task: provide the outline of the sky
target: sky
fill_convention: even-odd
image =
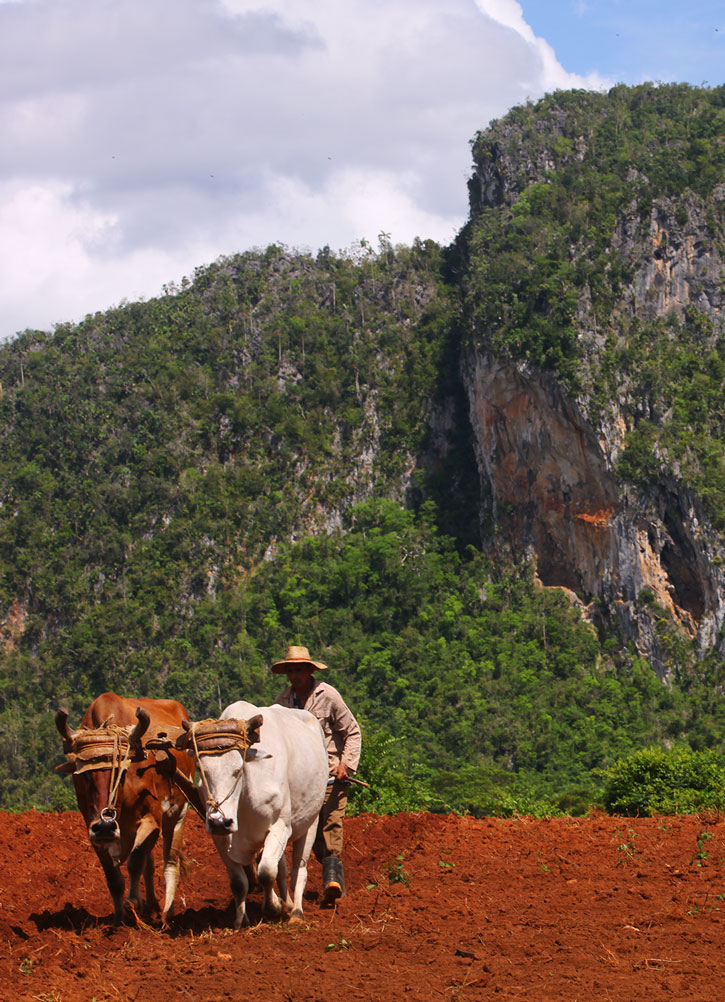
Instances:
[[[466,220],[471,138],[510,108],[561,87],[606,88],[618,82],[678,81],[715,86],[725,82],[725,5],[722,0],[457,0],[0,0],[0,342],[27,328],[47,329],[123,302],[152,297],[219,257],[275,243],[314,253],[325,245],[340,253],[387,234],[393,243],[409,244],[417,237],[450,243]]]

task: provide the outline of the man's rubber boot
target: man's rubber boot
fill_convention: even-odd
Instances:
[[[323,893],[321,903],[323,907],[328,907],[334,905],[339,898],[345,894],[344,872],[341,860],[337,857],[333,856],[328,856],[323,861]]]

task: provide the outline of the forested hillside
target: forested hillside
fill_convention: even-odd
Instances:
[[[471,221],[450,249],[422,240],[409,247],[361,244],[355,253],[308,255],[277,246],[222,259],[153,301],[127,304],[49,333],[26,331],[0,352],[0,808],[70,806],[73,790],[51,770],[61,756],[52,714],[63,703],[75,724],[91,698],[103,691],[180,698],[195,718],[213,715],[237,697],[270,702],[281,682],[267,670],[292,642],[307,644],[363,722],[364,772],[374,787],[357,805],[493,811],[581,809],[601,794],[603,768],[650,744],[723,750],[721,555],[723,522],[723,193],[719,187],[725,150],[725,96],[721,89],[617,88],[608,95],[556,94],[511,114],[475,138]],[[600,463],[621,538],[635,508],[669,581],[686,565],[674,515],[657,529],[658,490],[686,496],[700,526],[694,535],[692,580],[658,590],[646,576],[610,573],[601,554],[569,572],[565,544],[546,550],[536,526],[537,497],[478,428],[480,375],[507,369],[508,388],[523,377],[565,401],[592,442],[619,437]],[[646,232],[665,199],[672,218],[700,233],[700,300],[690,285],[683,308],[655,310],[631,226],[633,204]]]

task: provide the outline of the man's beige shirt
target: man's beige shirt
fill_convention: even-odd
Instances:
[[[337,690],[328,683],[313,679],[313,688],[303,708],[314,715],[322,725],[328,754],[330,774],[336,769],[341,760],[351,772],[358,768],[361,750],[361,734],[359,726],[352,713]],[[294,689],[290,686],[279,695],[275,702],[280,705],[291,708],[297,708],[294,699]]]

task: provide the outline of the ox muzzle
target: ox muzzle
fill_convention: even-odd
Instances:
[[[120,830],[117,821],[117,812],[111,808],[104,808],[100,813],[98,820],[91,823],[89,827],[89,837],[92,843],[107,844],[115,841],[120,838]]]
[[[236,832],[238,829],[236,818],[226,816],[218,807],[209,806],[206,813],[205,824],[206,832],[214,836],[225,836]]]

